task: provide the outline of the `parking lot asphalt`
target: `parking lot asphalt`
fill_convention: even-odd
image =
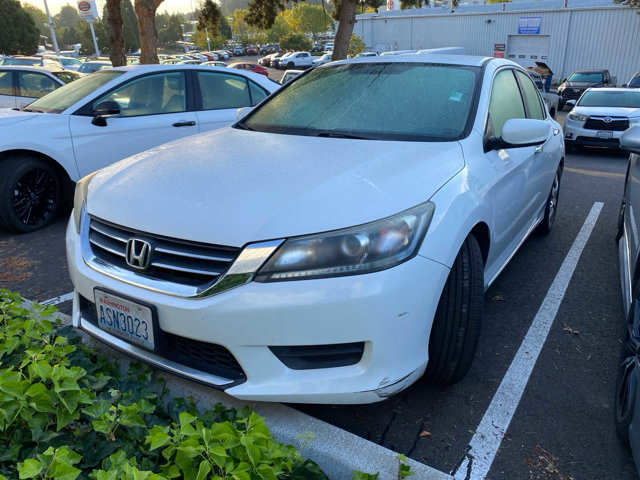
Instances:
[[[311,415],[447,473],[454,471],[465,458],[470,442],[578,234],[595,203],[600,202],[603,206],[567,287],[545,343],[487,477],[493,479],[637,479],[630,455],[619,443],[615,434],[612,409],[617,360],[623,324],[617,253],[614,237],[627,160],[627,155],[607,149],[584,149],[567,156],[562,180],[558,214],[553,232],[547,237],[534,236],[526,241],[518,253],[485,295],[484,325],[473,367],[465,379],[454,386],[439,387],[420,381],[402,393],[381,403],[363,406],[309,405],[294,407]],[[19,236],[0,231],[0,287],[16,291],[28,299],[42,301],[68,293],[73,289],[66,268],[64,242],[68,209],[56,222],[42,231]],[[71,301],[58,304],[63,312],[70,313]]]

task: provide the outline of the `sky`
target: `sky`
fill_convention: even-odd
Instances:
[[[164,0],[158,9],[158,13],[164,13],[165,11],[169,13],[186,13],[192,10],[192,7],[195,8],[198,0]],[[58,13],[62,6],[66,5],[67,3],[73,6],[77,6],[77,0],[47,0],[49,9],[52,16]],[[43,10],[44,12],[44,0],[21,0],[25,3],[30,3]],[[96,0],[97,11],[102,13],[105,0]]]

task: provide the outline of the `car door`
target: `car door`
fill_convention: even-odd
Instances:
[[[539,185],[537,181],[538,169],[535,164],[537,147],[519,147],[487,151],[485,155],[488,162],[488,168],[493,170],[493,176],[496,180],[489,192],[492,209],[494,213],[492,230],[495,235],[495,250],[507,256],[512,252],[533,225],[535,212],[539,204]],[[515,118],[526,118],[526,108],[514,68],[505,68],[498,71],[493,78],[485,137],[500,137],[503,127],[507,120]]]
[[[14,77],[14,72],[10,70],[0,70],[0,108],[16,108],[16,95]]]
[[[45,95],[51,92],[60,86],[59,82],[44,74],[36,72],[24,71],[17,71],[17,90],[16,107],[24,106]]]
[[[268,92],[254,82],[241,75],[223,72],[211,71],[196,71],[194,83],[195,88],[196,110],[200,132],[209,131],[229,125],[237,121],[236,110],[241,107],[254,106],[267,96]]]
[[[70,117],[70,128],[76,160],[80,176],[84,176],[119,160],[171,141],[198,133],[197,120],[187,90],[187,72],[171,70],[165,72],[142,75],[129,80],[107,93],[95,98]],[[94,107],[106,101],[114,101],[120,106],[120,113],[107,119],[105,127],[92,124]]]

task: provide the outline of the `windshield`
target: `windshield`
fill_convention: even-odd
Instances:
[[[633,88],[637,88],[640,87],[640,76],[636,76],[638,77],[634,77],[629,83],[628,86]]]
[[[83,76],[75,72],[64,71],[62,72],[52,72],[55,76],[64,82],[65,84],[78,79],[82,77]]]
[[[123,72],[111,70],[106,70],[79,79],[61,87],[30,104],[23,110],[30,111],[37,111],[47,113],[60,113],[109,81],[123,74]]]
[[[603,91],[593,90],[585,92],[580,99],[577,105],[579,106],[594,107],[615,107],[640,108],[640,91],[621,90],[616,91]]]
[[[42,60],[38,59],[24,58],[5,58],[2,65],[13,65],[34,66],[38,66],[42,64]]]
[[[569,82],[582,82],[595,83],[603,81],[603,76],[601,72],[579,72],[577,73],[573,73],[568,79]]]
[[[238,128],[286,134],[390,140],[425,141],[445,141],[458,139],[465,129],[471,109],[478,69],[469,67],[416,63],[360,63],[318,68],[303,76],[285,88],[238,124]]]
[[[58,60],[65,66],[79,66],[83,64],[80,60],[73,58],[59,57]]]
[[[90,73],[104,69],[108,69],[112,68],[111,64],[95,62],[85,62],[79,67],[78,72],[83,73]]]

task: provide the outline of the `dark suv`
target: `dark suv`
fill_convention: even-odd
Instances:
[[[608,70],[580,70],[574,72],[567,78],[566,78],[558,88],[559,101],[558,110],[562,111],[563,107],[569,100],[573,100],[577,101],[585,90],[592,87],[611,87],[615,86],[612,80]]]

